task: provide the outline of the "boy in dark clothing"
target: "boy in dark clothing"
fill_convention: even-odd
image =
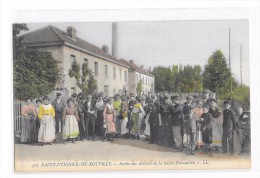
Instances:
[[[209,113],[207,108],[203,108],[203,114],[201,116],[201,122],[202,136],[202,140],[204,144],[205,148],[204,146],[205,150],[204,148],[205,153],[209,153],[211,157],[212,153],[212,149],[211,147],[213,134],[212,123],[213,118],[211,114]]]
[[[187,134],[189,142],[188,144],[189,146],[188,155],[194,155],[195,146],[196,146],[195,142],[196,130],[196,117],[194,113],[192,112],[193,106],[191,105],[192,103],[193,98],[192,96],[188,96],[187,98],[187,102],[185,104],[184,102],[183,111],[183,119],[184,133]]]
[[[222,143],[223,153],[233,154],[234,152],[234,144],[233,139],[234,131],[236,128],[236,122],[237,124],[236,116],[235,112],[231,109],[231,102],[229,101],[224,101],[225,108],[226,108],[223,112],[223,132]]]
[[[241,154],[251,151],[250,150],[250,113],[248,110],[247,112],[243,112],[239,117],[238,122],[238,129],[237,129],[240,141],[241,147],[240,155]]]

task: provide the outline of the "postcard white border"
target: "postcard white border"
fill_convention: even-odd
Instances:
[[[252,171],[213,171],[200,172],[196,171],[176,172],[172,173],[168,171],[160,175],[157,173],[138,173],[130,174],[117,172],[109,173],[101,173],[101,176],[118,177],[148,176],[153,177],[162,176],[166,177],[170,176],[195,177],[207,176],[214,177],[241,177],[247,176],[254,177],[259,176],[259,153],[256,151],[259,150],[259,138],[260,134],[258,114],[260,97],[259,93],[260,79],[259,81],[260,70],[258,70],[259,62],[259,1],[191,1],[138,1],[134,2],[128,1],[123,3],[119,1],[94,1],[89,2],[77,1],[61,1],[37,1],[37,3],[32,1],[11,1],[1,2],[1,24],[0,28],[1,34],[1,71],[0,69],[1,83],[0,87],[1,95],[0,116],[1,155],[0,174],[4,177],[41,177],[46,176],[50,177],[61,176],[65,178],[75,176],[79,177],[88,176],[83,173],[52,173],[42,174],[38,173],[30,174],[20,174],[14,173],[13,162],[14,154],[12,129],[13,131],[12,114],[12,53],[11,24],[14,22],[81,22],[130,21],[159,21],[182,20],[217,20],[240,19],[249,19],[250,35],[249,53],[250,57],[250,75],[252,116],[255,120],[252,125]],[[94,177],[100,177],[99,173],[90,173]]]

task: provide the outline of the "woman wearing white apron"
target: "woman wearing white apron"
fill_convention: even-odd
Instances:
[[[126,96],[122,96],[121,101],[122,99],[121,108],[121,113],[123,118],[121,122],[121,134],[122,138],[129,138],[128,132],[129,134],[129,129],[126,128],[126,127],[128,120],[128,101]]]
[[[75,137],[76,139],[79,135],[79,131],[78,122],[80,120],[79,118],[78,109],[74,106],[72,98],[67,101],[68,107],[64,110],[63,115],[63,124],[64,122],[63,131],[63,139],[65,140],[65,144],[66,142],[71,140],[73,144],[74,142],[75,144]]]
[[[42,146],[46,143],[50,144],[51,145],[55,138],[55,122],[54,118],[55,116],[55,112],[53,107],[50,103],[49,105],[49,98],[46,96],[44,96],[43,99],[43,106],[42,104],[39,108],[38,118],[40,119],[40,127],[38,137],[38,142],[42,144]]]

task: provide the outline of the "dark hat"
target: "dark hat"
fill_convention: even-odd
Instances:
[[[61,96],[61,93],[56,93],[56,96]]]
[[[77,95],[78,94],[74,93],[70,96],[75,97],[77,97]]]
[[[210,93],[210,90],[208,89],[206,89],[202,92],[205,93]]]
[[[103,97],[103,93],[101,91],[98,95],[98,97]]]
[[[136,96],[136,100],[140,102],[141,101],[141,97],[140,96]]]
[[[194,99],[193,96],[188,96],[187,95],[186,100],[193,100]]]
[[[44,100],[50,100],[48,96],[44,96],[43,99]]]
[[[193,98],[195,98],[195,99],[199,97],[196,95],[194,95]]]
[[[179,96],[175,95],[173,96],[171,96],[171,100],[179,100],[180,99]]]
[[[114,97],[115,98],[120,97],[120,95],[119,94],[115,94]]]
[[[68,104],[70,101],[73,102],[73,99],[69,98],[67,101]]]
[[[212,102],[218,103],[218,101],[216,99],[212,98],[210,98],[209,101]]]
[[[42,101],[39,97],[36,101],[36,103],[41,102],[42,104]]]
[[[156,107],[160,106],[160,103],[158,99],[156,101],[155,99],[154,106]]]
[[[134,97],[135,95],[132,93],[129,94],[130,97]]]
[[[227,100],[226,101],[225,99],[224,104],[228,104],[227,103],[231,105],[231,101]]]
[[[170,98],[168,94],[166,93],[165,92],[164,99],[169,99]]]

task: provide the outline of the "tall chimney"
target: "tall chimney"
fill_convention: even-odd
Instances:
[[[133,60],[129,60],[130,65],[131,64],[134,64],[134,61]]]
[[[117,24],[118,23],[114,22],[112,24],[112,56],[115,56],[113,57],[118,58],[118,56],[117,52],[118,54],[117,49],[118,51],[117,46],[118,48],[117,44],[118,46],[117,42],[118,44],[117,35]]]
[[[73,39],[74,40],[76,40],[76,28],[72,26],[68,26],[67,29],[67,35]]]

